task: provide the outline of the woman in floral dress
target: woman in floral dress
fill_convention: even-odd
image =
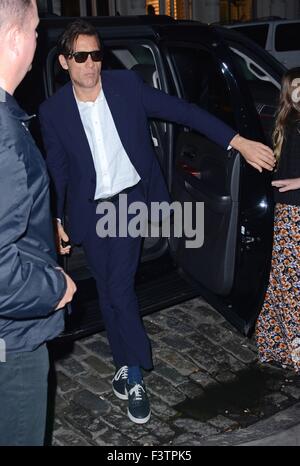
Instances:
[[[275,212],[274,235],[270,279],[263,306],[256,325],[256,340],[260,362],[273,362],[300,373],[300,67],[287,71],[283,78],[279,105],[273,137],[274,149],[278,165],[272,185],[274,186]]]

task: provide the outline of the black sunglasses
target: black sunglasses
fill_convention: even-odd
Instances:
[[[79,63],[83,63],[87,61],[89,54],[94,62],[99,62],[103,60],[103,49],[100,50],[90,51],[91,52],[84,51],[72,52],[68,54],[68,58],[74,58],[75,62]]]

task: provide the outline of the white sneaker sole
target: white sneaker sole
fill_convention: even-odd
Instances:
[[[151,416],[151,410],[146,418],[135,418],[127,409],[128,418],[133,422],[137,424],[143,424],[149,421],[149,420]]]
[[[112,389],[117,398],[121,399],[122,400],[128,400],[128,396],[127,392],[124,394],[122,394],[114,389],[114,387],[112,387]]]

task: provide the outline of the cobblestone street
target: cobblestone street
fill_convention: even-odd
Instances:
[[[114,371],[105,332],[76,342],[70,346],[55,348],[56,377],[51,381],[55,397],[50,414],[54,419],[54,431],[48,433],[48,444],[59,445],[139,446],[228,445],[234,441],[237,445],[245,436],[244,432],[273,415],[278,413],[278,422],[288,422],[280,419],[280,412],[300,402],[300,380],[294,374],[275,367],[258,365],[256,351],[253,341],[242,336],[200,297],[184,303],[152,314],[143,319],[152,343],[155,370],[144,375],[152,409],[152,416],[149,422],[141,426],[134,424],[128,419],[126,402],[116,398],[111,389],[111,381]]]

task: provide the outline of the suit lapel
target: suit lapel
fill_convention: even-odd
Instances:
[[[81,119],[77,104],[75,99],[71,82],[67,86],[66,90],[65,99],[62,110],[64,113],[64,120],[66,124],[69,138],[71,138],[70,143],[73,149],[76,147],[76,152],[81,159],[84,164],[86,170],[87,167],[94,172],[95,172],[93,159],[89,144],[85,132]]]
[[[128,127],[130,118],[128,116],[129,109],[124,98],[124,92],[127,92],[119,85],[114,85],[114,78],[112,75],[113,72],[108,76],[104,70],[101,74],[101,78],[103,90],[115,124],[116,129],[119,135],[121,141],[126,152],[130,159],[132,151],[130,148],[130,132]]]

